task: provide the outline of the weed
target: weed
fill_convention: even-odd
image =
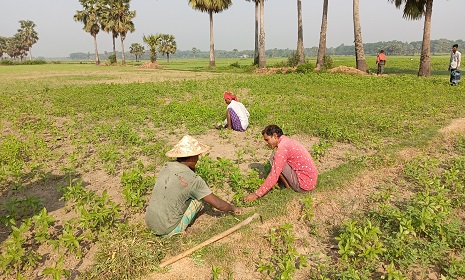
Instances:
[[[270,233],[265,236],[270,243],[273,253],[268,261],[264,262],[260,261],[259,264],[258,271],[265,273],[274,279],[292,279],[295,272],[299,268],[307,266],[307,256],[298,253],[293,244],[297,239],[293,236],[292,225],[285,223],[277,229],[272,229]]]

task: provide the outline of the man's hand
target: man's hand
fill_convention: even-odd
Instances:
[[[243,211],[241,208],[234,206],[233,205],[233,210],[231,212],[235,214],[241,214]]]
[[[245,203],[246,202],[251,202],[255,201],[258,197],[255,193],[252,193],[248,195],[244,198]]]

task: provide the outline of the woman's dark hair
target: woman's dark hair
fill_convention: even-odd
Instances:
[[[277,134],[278,138],[282,136],[283,134],[283,132],[281,128],[276,125],[269,125],[265,127],[262,132],[262,136],[263,135],[267,134],[265,135],[271,136],[275,133]]]
[[[455,44],[452,46],[458,48],[458,44]]]

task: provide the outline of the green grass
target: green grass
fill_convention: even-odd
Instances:
[[[144,178],[150,178],[165,160],[167,136],[187,133],[197,135],[210,131],[213,124],[224,116],[222,92],[227,89],[236,92],[251,114],[250,127],[253,132],[271,123],[279,125],[287,135],[300,134],[335,142],[350,143],[372,152],[320,175],[317,190],[335,190],[365,170],[384,167],[392,164],[395,153],[405,147],[423,148],[437,136],[437,130],[457,118],[465,117],[465,95],[461,85],[454,87],[448,86],[447,56],[432,56],[432,78],[417,78],[418,57],[388,57],[385,77],[353,75],[323,72],[312,72],[305,74],[253,75],[251,71],[252,59],[217,60],[217,69],[210,69],[205,59],[158,61],[165,68],[160,70],[142,70],[133,66],[133,62],[124,67],[97,66],[90,64],[60,64],[5,66],[0,67],[0,130],[0,191],[5,194],[13,190],[25,190],[39,180],[46,182],[53,172],[67,182],[60,188],[85,196],[89,203],[99,203],[102,208],[120,212],[106,196],[102,198],[91,192],[82,193],[78,175],[72,178],[70,174],[101,170],[112,176],[117,176],[134,169]],[[223,216],[212,225],[201,230],[194,235],[165,241],[153,236],[141,225],[118,221],[107,221],[108,228],[94,232],[81,223],[87,214],[82,211],[80,220],[69,221],[78,233],[92,232],[92,236],[82,240],[99,243],[113,236],[114,240],[105,244],[97,255],[96,264],[82,276],[92,278],[106,270],[108,278],[134,278],[158,269],[157,265],[164,256],[179,253],[178,240],[184,249],[230,227],[248,215]],[[264,220],[287,215],[287,202],[299,198],[299,194],[286,190],[274,190],[253,204],[255,211],[261,213]],[[20,224],[24,215],[4,206],[0,211],[0,221],[10,226]],[[138,205],[148,197],[145,188],[137,195],[137,185],[125,190],[125,195]],[[119,262],[140,261],[146,255],[151,261],[129,271],[120,271]],[[207,259],[224,255],[225,245],[202,251],[198,258]],[[354,57],[333,57],[334,66],[344,65],[354,67]],[[228,178],[224,170],[207,167],[202,172],[213,177]],[[451,275],[460,275],[461,266],[447,259]],[[133,213],[141,210],[121,207],[122,220],[129,219]],[[238,185],[249,188],[256,183],[253,178],[244,176]],[[271,58],[266,61],[269,66],[286,63],[287,58]],[[146,78],[170,74],[175,78],[142,82]],[[454,225],[446,225],[451,237],[458,235]],[[372,72],[375,68],[375,57],[366,57]],[[12,237],[13,241],[27,249],[28,243]],[[123,244],[129,253],[119,252],[119,244]],[[246,149],[243,153],[252,155],[255,151]],[[456,142],[459,148],[463,146],[463,139]],[[8,195],[9,202],[14,201],[15,195]],[[157,244],[154,248],[147,249],[147,244]],[[461,170],[460,161],[454,168]],[[456,255],[464,254],[459,247]],[[71,203],[67,207],[80,209]],[[130,242],[134,237],[141,243]],[[348,274],[353,267],[345,267]],[[61,255],[66,256],[66,250],[61,250]],[[253,231],[249,229],[246,234],[253,235]],[[336,275],[327,269],[327,275]],[[440,246],[434,241],[431,246]],[[62,268],[57,260],[56,267]],[[316,58],[309,58],[311,64]]]

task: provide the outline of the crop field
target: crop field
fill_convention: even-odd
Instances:
[[[432,56],[432,77],[417,78],[418,57],[389,57],[384,76],[362,75],[356,72],[300,71],[286,66],[287,58],[269,58],[266,72],[256,72],[251,59],[217,60],[217,68],[209,70],[207,60],[172,60],[169,64],[160,57],[156,69],[145,69],[142,62],[133,62],[125,66],[96,66],[88,62],[33,65],[0,66],[0,279],[465,279],[465,90],[462,85],[448,86],[447,56]],[[191,135],[212,149],[199,160],[196,171],[220,197],[243,208],[241,215],[225,214],[206,206],[185,233],[168,238],[156,237],[144,224],[145,209],[159,169],[168,159],[164,154],[186,134]],[[307,194],[300,194],[278,186],[254,203],[243,203],[244,196],[258,188],[269,170],[268,158],[271,152],[266,146],[260,133],[267,124],[277,124],[288,135],[306,146],[315,160],[320,173],[316,189]],[[225,90],[232,90],[251,113],[249,129],[244,133],[215,129],[214,124],[224,119],[226,107],[222,98]],[[234,233],[193,253],[166,268],[158,267],[161,262],[183,252],[255,214],[261,217]],[[355,67],[355,58],[334,56],[333,66]],[[371,73],[375,72],[375,57],[366,57]],[[309,58],[309,65],[314,65],[316,58]]]

